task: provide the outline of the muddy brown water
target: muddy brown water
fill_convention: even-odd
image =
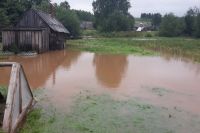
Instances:
[[[69,51],[67,50],[63,51],[57,51],[46,53],[32,57],[12,56],[0,61],[12,61],[22,63],[30,85],[32,89],[43,88],[49,98],[50,102],[58,107],[63,109],[63,105],[67,107],[70,103],[73,96],[85,90],[94,91],[98,93],[110,93],[113,97],[120,98],[125,98],[134,97],[141,98],[151,103],[167,107],[178,107],[194,113],[200,115],[200,107],[198,106],[200,102],[200,64],[185,59],[166,56],[143,56],[102,54],[89,53],[77,51]],[[0,68],[0,85],[7,85],[9,80],[10,69],[4,68]]]

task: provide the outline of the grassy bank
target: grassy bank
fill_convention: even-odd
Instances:
[[[94,52],[112,53],[133,54],[137,54],[146,55],[158,53],[167,53],[171,55],[185,57],[192,59],[196,61],[200,61],[200,39],[182,38],[163,38],[159,37],[147,38],[136,38],[132,37],[134,38],[98,38],[88,39],[74,40],[70,40],[68,43],[69,47],[73,49],[77,49],[89,51]]]
[[[131,45],[131,41],[129,39],[123,38],[119,39],[115,38],[98,38],[96,39],[90,39],[72,40],[68,41],[68,45],[67,47],[72,49],[76,49],[88,51],[93,52],[107,53],[122,54],[128,54],[132,53],[142,55],[152,55],[156,53],[149,50],[142,48],[136,45]]]
[[[194,133],[199,130],[199,126],[200,118],[193,115],[183,110],[175,108],[169,108],[156,106],[143,102],[143,100],[131,98],[126,100],[115,100],[109,94],[96,95],[90,92],[84,92],[79,94],[74,97],[74,101],[71,107],[71,111],[65,114],[63,113],[59,113],[59,110],[55,110],[51,107],[45,111],[46,110],[36,109],[29,114],[27,121],[20,133],[78,133],[133,133],[131,132],[140,133],[181,133],[182,130],[187,131]],[[194,121],[191,124],[190,121]]]
[[[115,32],[107,33],[99,32],[95,30],[82,30],[81,33],[82,36],[85,37],[89,36],[95,38],[100,38],[104,37],[108,38],[121,37],[153,37],[157,36],[158,33],[156,32],[143,32],[127,31]]]

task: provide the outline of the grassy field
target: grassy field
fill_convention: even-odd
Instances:
[[[132,37],[133,38],[128,37],[124,38],[94,38],[88,39],[72,40],[68,41],[68,46],[66,47],[69,47],[73,49],[77,49],[89,51],[94,52],[111,53],[130,54],[151,55],[160,53],[164,53],[180,57],[184,57],[192,59],[195,61],[200,61],[200,39],[182,38],[184,37],[176,38],[169,38],[155,37],[151,37],[147,38],[147,37],[138,38]]]
[[[95,30],[83,30],[82,29],[81,34],[83,37],[87,36],[85,37],[89,36],[95,38],[100,38],[104,37],[108,38],[123,37],[152,37],[157,36],[158,33],[156,31],[148,32],[141,32],[129,31],[113,32],[109,33],[105,33],[99,32]]]

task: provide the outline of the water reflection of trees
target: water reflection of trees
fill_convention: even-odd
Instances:
[[[97,54],[94,56],[94,60],[93,62],[96,67],[96,76],[99,82],[105,86],[111,88],[117,88],[120,84],[123,77],[127,68],[128,60],[126,55],[105,55]]]
[[[29,82],[31,86],[31,87],[35,88],[40,87],[45,84],[45,83],[50,77],[52,74],[52,81],[54,85],[56,81],[56,71],[59,67],[60,66],[64,67],[69,68],[75,60],[77,60],[81,53],[80,52],[62,51],[53,51],[55,52],[50,52],[33,57],[18,57],[14,56],[9,58],[9,61],[12,61],[21,63],[23,66]],[[0,83],[3,82],[4,78],[3,76],[0,76]]]

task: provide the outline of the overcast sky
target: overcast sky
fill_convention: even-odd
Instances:
[[[163,14],[165,14],[171,12],[179,16],[183,16],[190,7],[194,7],[195,6],[200,7],[200,0],[130,0],[132,7],[130,10],[130,12],[133,16],[138,17],[139,17],[141,13],[152,13],[159,12]],[[92,4],[93,0],[67,0],[69,3],[72,9],[79,9],[88,11],[92,12]],[[58,4],[63,1],[66,1],[64,0],[51,0],[53,4],[54,3],[58,3]]]

